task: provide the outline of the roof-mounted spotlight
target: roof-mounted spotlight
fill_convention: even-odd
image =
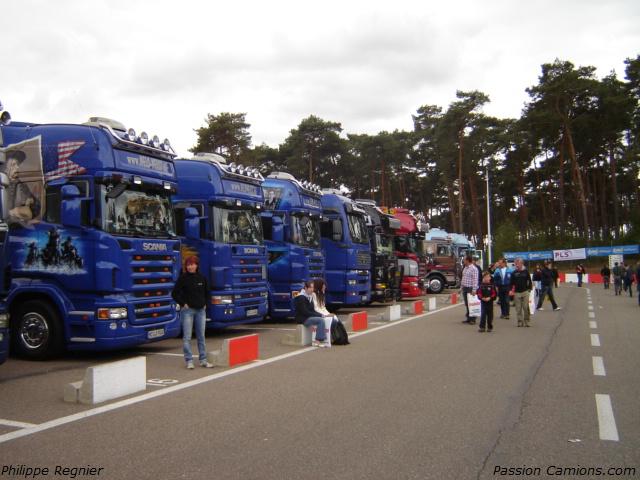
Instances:
[[[133,178],[133,183],[137,185],[141,185],[142,184],[142,180],[141,177],[135,176]]]
[[[232,173],[236,173],[237,169],[235,162],[232,162],[229,166],[229,171]]]
[[[241,164],[237,167],[237,173],[240,173],[238,174],[243,175],[245,171],[245,167]]]
[[[9,112],[7,111],[1,111],[2,109],[0,104],[0,112],[1,110],[0,117],[0,125],[6,126],[10,124],[11,122],[11,116]]]
[[[157,149],[161,148],[160,147],[160,140],[158,136],[156,135],[154,135],[151,140],[151,146],[152,146]]]
[[[171,145],[169,139],[165,138],[161,146],[163,150],[168,152],[171,151]]]
[[[132,142],[135,142],[137,137],[136,136],[136,132],[133,128],[129,128],[127,131],[127,133],[125,135],[126,139]]]
[[[167,182],[163,182],[163,188],[166,190],[171,190],[171,184]]]
[[[147,133],[143,131],[140,135],[139,138],[140,143],[144,145],[148,145],[149,143],[149,137]]]

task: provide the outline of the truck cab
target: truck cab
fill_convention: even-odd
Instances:
[[[86,124],[40,124],[16,122],[0,126],[0,162],[9,182],[5,197],[8,226],[7,261],[11,276],[7,302],[11,318],[12,351],[31,360],[49,358],[65,349],[92,351],[123,348],[177,336],[179,329],[176,307],[170,295],[178,273],[179,246],[170,196],[176,190],[174,154],[169,142],[126,127],[118,121],[93,116]]]
[[[294,299],[302,289],[304,281],[324,278],[325,270],[325,261],[321,248],[320,225],[322,214],[320,187],[305,181],[299,181],[291,174],[284,172],[272,172],[265,180],[262,186],[265,200],[265,206],[262,216],[263,228],[268,255],[269,307],[269,315],[273,318],[290,318],[295,316]]]
[[[401,226],[396,231],[394,239],[395,252],[398,258],[400,268],[402,272],[402,281],[401,286],[402,298],[415,298],[424,295],[424,282],[419,270],[424,270],[424,266],[426,253],[424,250],[424,232],[427,228],[425,224],[420,223],[416,217],[408,210],[403,208],[383,208],[383,211],[387,212],[400,221]]]
[[[365,210],[354,201],[334,189],[322,189],[322,204],[324,220],[322,224],[322,248],[326,261],[327,304],[334,309],[344,306],[349,306],[369,303],[371,299],[371,250]]]
[[[179,235],[182,240],[182,261],[192,255],[198,256],[201,273],[207,278],[210,290],[210,301],[207,307],[207,327],[220,328],[236,324],[260,322],[267,313],[267,258],[260,217],[263,207],[262,176],[256,169],[228,163],[224,157],[210,153],[200,153],[189,159],[179,159],[175,161],[178,183],[178,193],[173,196]]]
[[[401,226],[400,221],[391,215],[385,213],[379,208],[374,200],[359,199],[355,201],[365,210],[367,226],[369,233],[371,252],[371,300],[384,303],[401,299],[401,274],[394,248],[394,234]]]

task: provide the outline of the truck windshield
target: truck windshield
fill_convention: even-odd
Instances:
[[[317,248],[320,246],[320,230],[319,221],[310,217],[305,214],[295,214],[291,216],[291,222],[292,230],[291,237],[292,243],[303,246]]]
[[[118,235],[140,235],[152,237],[171,237],[175,235],[174,215],[168,193],[153,191],[143,191],[120,183],[116,187],[100,185],[99,189],[100,193],[103,231]]]
[[[376,233],[376,254],[391,255],[393,252],[393,243],[389,235],[384,234],[380,233]]]
[[[263,235],[261,221],[259,217],[254,210],[248,209],[231,209],[213,206],[213,228],[214,240],[224,243],[233,244],[244,244],[261,245],[263,242]]]
[[[365,220],[364,216],[360,215],[352,214],[347,215],[350,234],[354,243],[364,244],[369,242],[369,239]]]

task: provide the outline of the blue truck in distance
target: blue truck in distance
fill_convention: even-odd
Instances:
[[[9,231],[7,249],[11,283],[7,299],[11,320],[11,348],[16,354],[33,359],[42,359],[55,355],[64,349],[88,351],[123,348],[176,336],[180,330],[176,307],[170,294],[178,274],[179,244],[170,197],[176,190],[174,155],[168,139],[161,143],[157,136],[150,137],[109,119],[94,117],[84,124],[39,124],[16,122],[0,126],[0,168],[9,181],[5,197]]]
[[[371,303],[371,251],[365,210],[354,201],[334,189],[323,189],[321,201],[324,218],[321,231],[322,239],[322,248],[325,258],[325,276],[327,283],[327,304],[334,310],[340,307]]]
[[[207,307],[207,328],[221,328],[236,324],[261,321],[267,313],[268,306],[267,291],[267,256],[264,244],[260,215],[263,207],[262,176],[257,169],[227,163],[224,157],[211,153],[198,153],[191,159],[180,159],[175,162],[178,181],[178,193],[172,198],[176,215],[178,232],[182,239],[182,254],[183,260],[192,255],[198,256],[200,272],[206,276],[210,290],[210,301]]]
[[[262,185],[265,199],[265,209],[262,215],[263,228],[269,259],[268,273],[269,283],[269,315],[273,318],[289,318],[295,315],[293,300],[302,289],[304,281],[324,277],[324,257],[321,249],[320,232],[320,224],[322,217],[322,212],[320,187],[305,181],[300,182],[293,176],[284,172],[271,172]]]

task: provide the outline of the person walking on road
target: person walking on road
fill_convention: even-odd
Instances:
[[[587,272],[582,264],[580,264],[576,267],[576,271],[578,282],[578,287],[582,287],[583,279],[583,275]]]
[[[487,332],[493,332],[493,305],[497,295],[497,290],[492,281],[491,273],[488,271],[483,274],[483,280],[477,291],[477,295],[481,302],[481,316],[479,328],[479,332],[485,332],[485,326]]]
[[[195,327],[200,367],[211,368],[215,365],[208,362],[205,341],[206,317],[205,307],[208,299],[208,287],[206,279],[198,270],[198,257],[190,256],[185,261],[185,270],[178,279],[172,292],[172,297],[180,306],[180,317],[183,334],[183,352],[187,369],[194,369],[193,356],[191,346],[192,331]]]
[[[616,296],[621,295],[622,289],[622,282],[623,270],[619,263],[615,262],[612,272],[614,281],[614,292]]]
[[[297,323],[310,327],[316,326],[316,340],[312,342],[312,346],[317,347],[329,347],[325,333],[325,322],[322,314],[314,309],[313,302],[314,285],[313,281],[309,280],[304,282],[304,288],[294,300],[295,313],[295,319]]]
[[[511,281],[512,291],[514,295],[515,308],[517,316],[517,327],[529,327],[530,325],[529,296],[533,287],[530,275],[527,269],[525,268],[523,259],[519,257],[515,260],[516,269],[511,276]]]
[[[601,270],[601,275],[603,280],[604,288],[604,290],[609,289],[611,272],[610,268],[605,264]]]
[[[468,294],[475,294],[479,285],[478,276],[478,270],[473,262],[473,258],[469,255],[463,260],[465,265],[462,273],[461,288],[461,292],[464,300],[466,311],[466,319],[462,323],[471,324],[475,324],[476,317],[469,317]]]
[[[542,305],[547,294],[552,305],[553,310],[556,311],[562,309],[557,304],[554,297],[553,290],[553,275],[549,265],[550,261],[546,261],[542,270],[541,271],[541,292],[539,297],[537,306],[537,310],[543,310]]]
[[[626,265],[625,263],[623,271],[623,276],[622,278],[625,292],[629,291],[629,296],[632,297],[633,295],[632,291],[633,275],[633,271],[631,265]]]
[[[638,296],[638,303],[640,307],[640,261],[639,261],[636,266],[635,279],[636,277],[636,285]]]
[[[495,270],[493,276],[494,285],[496,286],[498,294],[498,300],[501,310],[501,319],[509,319],[509,308],[510,304],[509,293],[511,289],[511,269],[507,267],[507,263],[505,258],[501,258],[498,262]]]

